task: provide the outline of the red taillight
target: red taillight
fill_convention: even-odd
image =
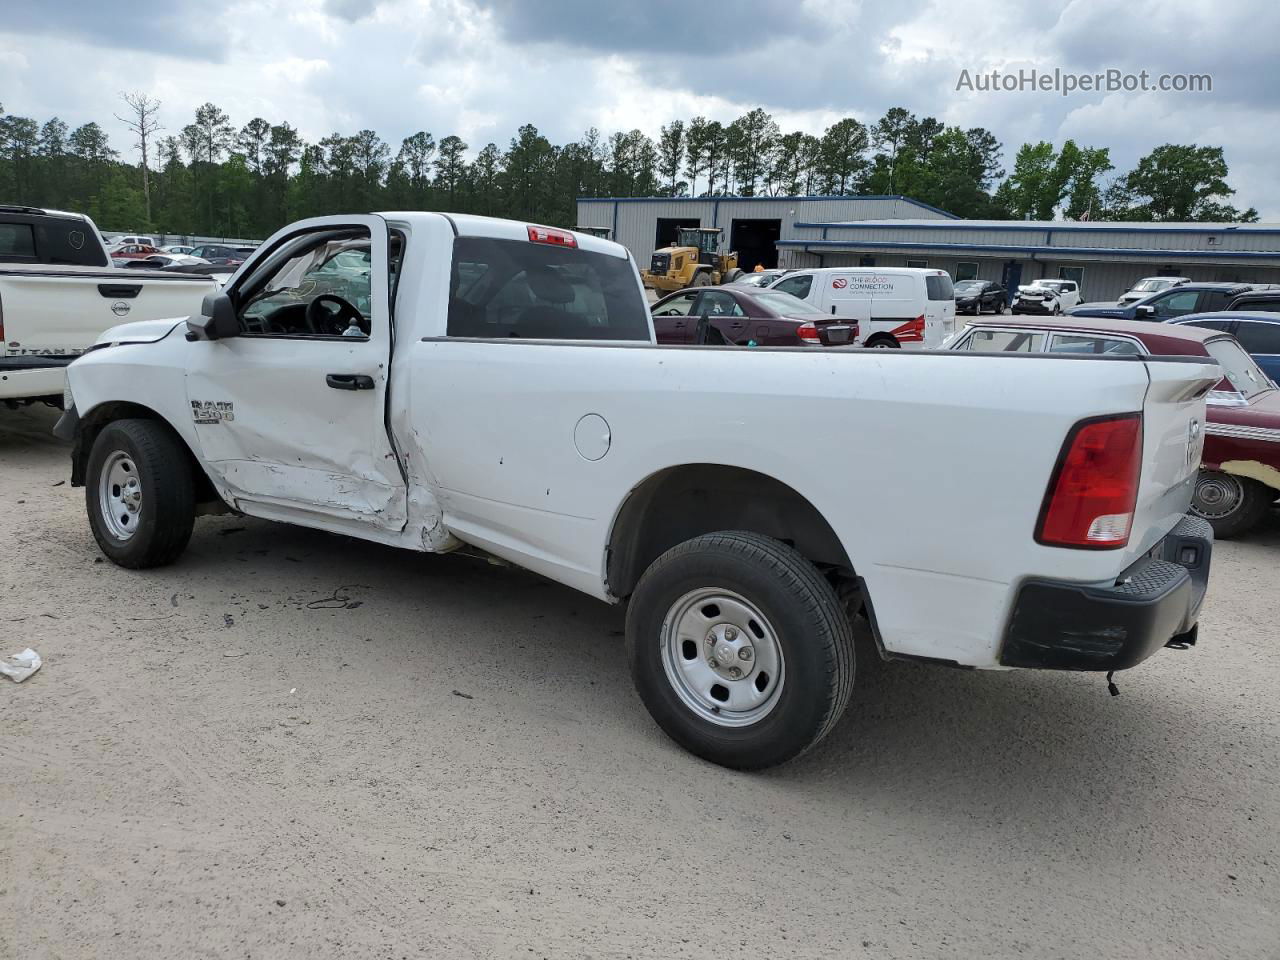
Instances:
[[[796,330],[796,334],[799,339],[806,343],[820,344],[821,340],[815,324],[811,323],[803,323]]]
[[[527,228],[529,241],[533,242],[573,248],[577,247],[576,238],[571,232],[554,228],[530,225]]]
[[[1142,428],[1141,414],[1135,413],[1084,420],[1075,425],[1067,439],[1047,491],[1035,537],[1036,541],[1045,545],[1095,549],[1115,549],[1127,545],[1131,530],[1141,470]]]
[[[923,342],[925,338],[925,315],[921,315],[889,332],[900,342]]]

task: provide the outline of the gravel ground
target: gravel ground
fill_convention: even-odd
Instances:
[[[761,775],[732,774],[682,753],[655,728],[632,692],[621,647],[622,612],[526,574],[463,558],[420,556],[291,527],[232,517],[201,520],[186,556],[170,569],[134,574],[102,561],[84,522],[82,491],[69,487],[66,449],[49,436],[51,410],[0,413],[0,645],[7,654],[31,644],[46,658],[42,671],[19,687],[1,679],[0,957],[43,958],[753,957],[1280,958],[1280,666],[1276,630],[1280,515],[1249,541],[1219,544],[1198,649],[1164,653],[1118,678],[1122,697],[1110,699],[1101,676],[975,673],[862,659],[853,707],[828,741],[800,761]]]

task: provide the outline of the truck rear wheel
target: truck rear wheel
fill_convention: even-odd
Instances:
[[[748,532],[720,532],[696,537],[665,552],[643,575],[631,599],[627,617],[627,648],[636,689],[654,719],[671,738],[694,754],[720,765],[745,770],[766,768],[794,758],[813,746],[831,730],[849,703],[854,679],[854,650],[850,622],[832,587],[803,555],[775,539]]]
[[[1209,522],[1217,538],[1225,539],[1237,536],[1251,530],[1267,515],[1276,492],[1255,480],[1203,468],[1198,475],[1191,505],[1191,511]]]
[[[194,489],[190,460],[181,443],[164,424],[142,418],[111,422],[98,434],[89,456],[85,480],[86,506],[92,532],[102,552],[115,563],[126,568],[140,569],[169,564],[181,554],[189,541],[194,521]]]

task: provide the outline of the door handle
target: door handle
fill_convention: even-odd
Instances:
[[[357,374],[327,374],[326,383],[330,388],[342,390],[374,390],[374,384],[372,376]]]

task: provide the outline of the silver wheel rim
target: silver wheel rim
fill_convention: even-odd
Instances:
[[[881,340],[869,345],[874,349],[892,349],[892,346],[888,341]]]
[[[101,470],[99,487],[100,513],[109,533],[117,540],[128,541],[136,531],[140,517],[143,491],[136,466],[128,454],[121,451],[114,451],[106,459]]]
[[[1193,510],[1205,519],[1223,519],[1238,510],[1244,499],[1244,489],[1238,478],[1219,473],[1203,473],[1198,476],[1192,502]]]
[[[758,723],[775,709],[785,681],[784,661],[775,630],[761,612],[747,598],[722,588],[704,587],[685,594],[670,607],[663,623],[661,638],[662,661],[668,682],[686,707],[706,721],[721,727],[738,728]]]

